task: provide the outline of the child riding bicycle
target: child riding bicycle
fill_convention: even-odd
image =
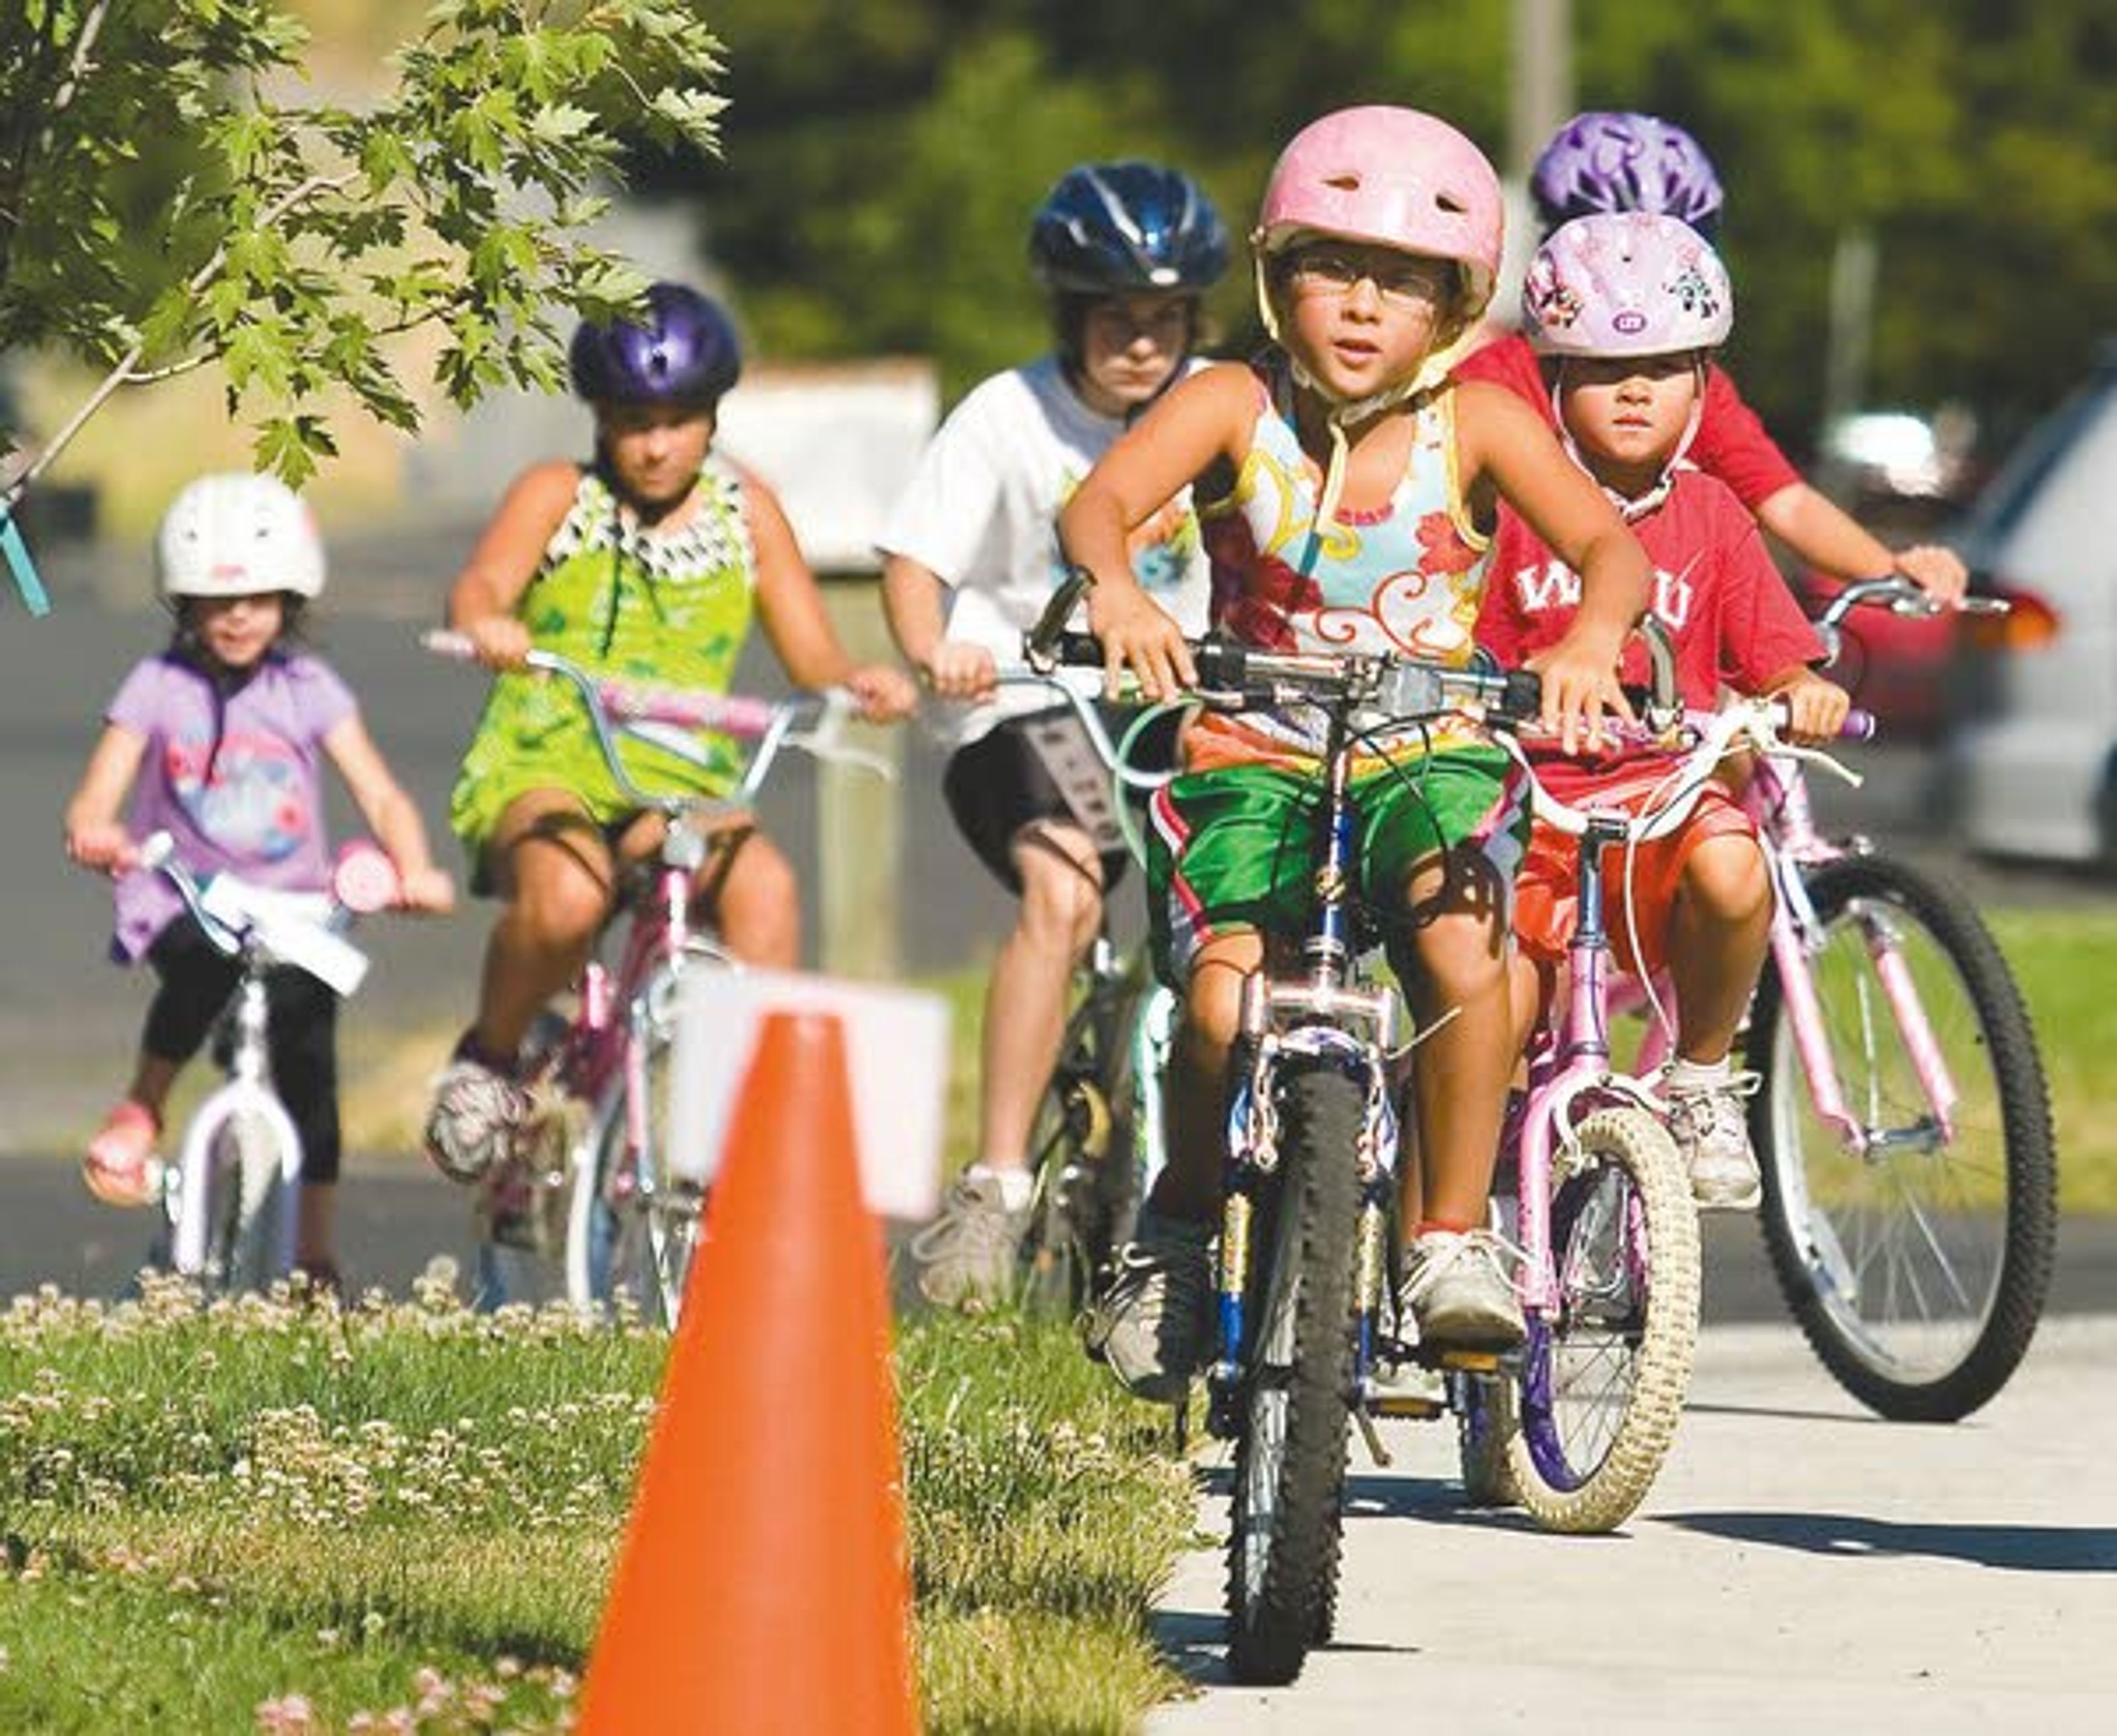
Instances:
[[[1273,169],[1252,239],[1261,311],[1275,343],[1251,363],[1211,365],[1176,386],[1099,464],[1060,518],[1064,547],[1094,577],[1090,617],[1113,676],[1129,669],[1151,699],[1196,682],[1181,628],[1132,581],[1125,536],[1187,483],[1198,486],[1222,632],[1266,649],[1392,652],[1467,663],[1498,500],[1511,500],[1587,577],[1574,630],[1541,657],[1545,709],[1569,742],[1624,705],[1613,675],[1620,644],[1647,600],[1646,560],[1609,502],[1568,462],[1537,415],[1499,389],[1451,382],[1448,365],[1491,294],[1501,248],[1501,194],[1490,164],[1468,139],[1433,116],[1368,106],[1326,115],[1294,137]],[[1429,1346],[1506,1348],[1523,1337],[1520,1307],[1487,1224],[1489,1187],[1512,1050],[1506,966],[1508,893],[1526,823],[1504,755],[1471,730],[1441,725],[1378,741],[1352,790],[1363,820],[1362,895],[1387,923],[1389,950],[1423,1027],[1414,1092],[1431,1182],[1411,1241],[1404,1298]],[[1218,1210],[1223,1082],[1244,977],[1265,962],[1271,935],[1299,922],[1310,866],[1302,846],[1318,747],[1298,709],[1207,717],[1187,732],[1183,774],[1155,799],[1149,864],[1160,967],[1187,995],[1170,1091],[1169,1159],[1109,1293],[1091,1321],[1090,1346],[1141,1397],[1180,1393],[1207,1333],[1211,1223]]]
[[[159,976],[129,1090],[89,1145],[83,1173],[90,1189],[108,1203],[136,1207],[154,1197],[155,1146],[170,1088],[226,1006],[243,967],[214,945],[162,875],[135,872],[137,841],[158,830],[173,836],[176,857],[198,876],[224,870],[261,887],[320,892],[330,884],[318,760],[328,757],[399,872],[404,907],[439,912],[453,905],[453,884],[432,862],[417,810],[390,773],[340,677],[300,643],[302,615],[325,584],[325,555],[308,507],[274,478],[238,473],[201,477],[181,492],[165,514],[158,538],[159,595],[176,618],[168,649],[136,665],[121,686],[63,822],[67,853],[76,863],[117,876],[113,957],[127,965],[145,958]],[[337,1285],[332,1220],[341,1152],[336,1070],[336,995],[304,971],[284,967],[269,977],[270,1064],[274,1087],[299,1132],[302,1158],[295,1261],[320,1288]]]
[[[539,463],[516,478],[454,585],[448,614],[496,678],[451,798],[451,821],[473,863],[473,889],[504,902],[488,942],[477,1012],[438,1083],[425,1134],[427,1156],[451,1180],[471,1184],[491,1171],[531,1108],[515,1073],[523,1038],[548,1000],[577,976],[617,903],[625,870],[653,855],[662,822],[620,792],[603,762],[588,718],[571,690],[522,669],[533,647],[561,653],[593,676],[657,686],[725,692],[755,616],[796,686],[848,687],[870,718],[902,717],[916,700],[909,677],[888,666],[856,666],[840,644],[777,496],[760,479],[712,450],[718,404],[740,373],[737,338],[719,306],[686,285],[658,282],[648,290],[645,319],[579,326],[569,352],[573,388],[594,413],[593,461]],[[731,815],[713,832],[695,880],[699,907],[736,958],[785,969],[799,963],[800,913],[791,865],[747,816]],[[628,748],[626,762],[642,787],[723,794],[738,780],[739,749],[719,738],[711,766],[644,743]]]
[[[1730,491],[1686,462],[1706,392],[1710,357],[1732,329],[1733,295],[1712,247],[1675,217],[1632,213],[1582,217],[1557,229],[1536,253],[1523,289],[1523,311],[1569,450],[1617,504],[1655,565],[1653,612],[1671,636],[1682,699],[1691,708],[1712,709],[1723,681],[1742,693],[1782,696],[1795,741],[1831,740],[1848,709],[1848,695],[1808,667],[1824,649],[1762,549],[1755,528]],[[1677,1054],[1663,1078],[1673,1133],[1700,1207],[1748,1208],[1757,1204],[1760,1183],[1729,1054],[1767,951],[1773,891],[1754,827],[1728,792],[1709,787],[1680,831],[1631,852],[1607,884],[1607,922],[1621,963],[1639,973],[1670,972],[1678,1013]],[[1478,637],[1504,663],[1513,664],[1557,641],[1571,624],[1579,579],[1515,514],[1503,510]],[[1576,914],[1573,843],[1538,826],[1517,885],[1517,1016],[1524,1034],[1565,954]],[[1667,796],[1672,756],[1653,752],[1617,752],[1570,764],[1553,758],[1538,769],[1555,794],[1578,806],[1617,802],[1634,810]]]
[[[1773,441],[1723,370],[1715,362],[1708,368],[1689,462],[1730,487],[1755,520],[1812,567],[1852,580],[1898,571],[1944,602],[1961,598],[1968,576],[1960,558],[1945,547],[1917,546],[1892,552],[1805,480]],[[1714,240],[1723,201],[1723,187],[1706,153],[1684,128],[1649,114],[1588,111],[1572,118],[1552,137],[1531,171],[1530,189],[1545,234],[1585,215],[1637,210],[1680,219],[1709,243]],[[1456,367],[1457,377],[1502,385],[1557,417],[1529,337],[1517,331],[1474,349]]]
[[[1225,271],[1229,246],[1220,219],[1200,187],[1180,172],[1142,161],[1077,165],[1058,182],[1033,219],[1028,249],[1034,270],[1051,295],[1057,342],[1052,354],[991,377],[966,396],[937,433],[883,537],[885,603],[897,644],[939,696],[962,702],[948,724],[954,745],[943,787],[960,832],[988,869],[1020,898],[1015,924],[995,959],[985,1004],[978,1152],[915,1248],[925,1294],[942,1304],[986,1300],[1009,1288],[1031,1204],[1028,1152],[1036,1105],[1059,1055],[1070,972],[1100,932],[1105,895],[1125,868],[1125,852],[1086,831],[1034,744],[1052,729],[1081,730],[1072,713],[1034,688],[994,686],[996,664],[1018,661],[1022,639],[1065,575],[1050,524],[1068,494],[1140,410],[1184,372],[1199,336],[1201,294]],[[1196,517],[1181,492],[1137,530],[1129,545],[1130,570],[1191,631],[1205,626],[1209,578]]]

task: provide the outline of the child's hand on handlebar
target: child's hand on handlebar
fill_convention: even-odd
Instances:
[[[1918,545],[1895,552],[1895,570],[1917,585],[1937,603],[1949,605],[1958,603],[1966,593],[1969,576],[1966,566],[1953,550],[1936,545]]]
[[[1118,695],[1122,675],[1128,671],[1137,678],[1142,698],[1152,704],[1169,699],[1197,685],[1197,669],[1180,626],[1135,584],[1100,584],[1088,593],[1089,628],[1105,652],[1105,690],[1113,699]]]
[[[463,624],[459,630],[471,643],[477,663],[496,672],[522,668],[533,644],[528,626],[512,616],[488,616]]]
[[[1631,721],[1635,714],[1620,686],[1615,659],[1589,644],[1579,644],[1570,632],[1558,643],[1526,660],[1524,667],[1540,675],[1542,685],[1541,726],[1547,732],[1557,736],[1564,753],[1599,749],[1604,745],[1603,721],[1607,716]]]
[[[67,827],[64,839],[66,852],[70,861],[84,868],[112,875],[121,875],[136,866],[137,852],[129,833],[122,824],[113,821]]]
[[[408,912],[428,914],[445,914],[454,908],[455,892],[453,879],[444,870],[431,865],[422,868],[400,871],[397,907]]]
[[[996,664],[991,652],[980,645],[963,640],[943,639],[934,646],[920,665],[922,676],[938,697],[955,700],[978,700],[989,696],[995,684]]]
[[[1805,668],[1770,690],[1771,695],[1784,703],[1788,716],[1783,733],[1796,743],[1810,746],[1836,741],[1850,709],[1850,696],[1842,687]]]
[[[853,698],[861,718],[872,723],[890,723],[906,718],[915,709],[918,700],[918,686],[906,672],[894,665],[877,663],[857,667],[846,676],[842,685]]]

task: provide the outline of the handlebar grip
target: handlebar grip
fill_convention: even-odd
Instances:
[[[468,635],[450,629],[432,629],[420,635],[420,642],[423,649],[434,654],[458,662],[473,662],[476,660],[476,649]]]
[[[1849,709],[1838,732],[1838,739],[1845,741],[1866,741],[1872,740],[1876,733],[1878,720],[1873,713],[1856,707]]]
[[[1526,669],[1516,669],[1506,672],[1504,688],[1498,708],[1504,716],[1519,722],[1539,715],[1542,707],[1540,674]]]

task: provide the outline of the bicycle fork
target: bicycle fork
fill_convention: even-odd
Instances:
[[[1855,912],[1887,1009],[1924,1093],[1931,1114],[1907,1129],[1889,1129],[1877,1125],[1881,1106],[1873,1100],[1875,1082],[1869,1080],[1868,1120],[1856,1114],[1847,1100],[1810,966],[1826,944],[1826,936],[1796,862],[1777,852],[1770,858],[1783,915],[1772,924],[1771,946],[1815,1111],[1856,1156],[1879,1156],[1905,1148],[1930,1149],[1953,1140],[1952,1114],[1959,1097],[1916,990],[1898,932],[1884,912]],[[1864,1053],[1874,1055],[1879,1013],[1868,984],[1857,983],[1856,1008]]]

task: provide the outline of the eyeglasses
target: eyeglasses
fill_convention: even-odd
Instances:
[[[1363,279],[1373,284],[1382,301],[1391,305],[1438,304],[1445,297],[1452,278],[1449,267],[1432,261],[1384,252],[1365,254],[1328,248],[1309,248],[1294,256],[1289,267],[1289,280],[1297,293],[1346,294]]]

